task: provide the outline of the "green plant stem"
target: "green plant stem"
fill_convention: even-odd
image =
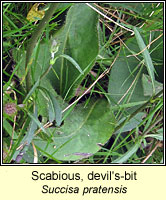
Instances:
[[[37,41],[40,36],[42,32],[45,28],[55,11],[57,7],[58,3],[52,3],[51,2],[50,7],[46,13],[44,17],[40,22],[38,26],[34,32],[33,33],[28,45],[27,50],[26,56],[25,71],[27,72],[26,79],[26,87],[27,93],[30,91],[32,82],[31,81],[31,71],[29,66],[29,70],[28,68],[28,65],[30,65],[30,60],[32,53]],[[28,73],[27,71],[28,69]]]
[[[150,104],[152,99],[154,99],[160,96],[163,92],[163,90],[161,90],[161,91],[151,98],[148,100],[150,101],[148,101],[139,108],[134,112],[126,119],[116,127],[114,132],[115,132],[120,129],[120,128],[124,126],[125,122],[126,123],[138,113],[140,112],[148,106],[148,104]]]

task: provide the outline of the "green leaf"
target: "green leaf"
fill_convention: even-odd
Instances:
[[[37,117],[37,108],[35,105],[34,115],[33,118],[31,114],[31,121],[29,125],[29,129],[26,134],[21,141],[19,146],[23,145],[22,146],[22,148],[21,148],[16,151],[15,152],[12,158],[14,160],[16,160],[16,162],[20,162],[18,161],[22,158],[23,154],[25,154],[28,149],[30,144],[34,137],[35,133],[35,132],[37,128],[38,123],[36,123],[38,115]]]
[[[13,127],[11,125],[6,119],[7,118],[3,118],[3,127],[5,130],[10,136],[12,138]],[[18,137],[16,132],[14,131],[13,135],[13,139],[17,139]]]
[[[128,121],[127,122],[121,129],[115,132],[115,134],[118,134],[120,132],[126,132],[131,130],[135,128],[142,122],[142,117],[146,114],[142,112],[141,112],[137,114],[132,118]],[[126,118],[127,117],[124,117],[120,120],[119,121],[117,125],[124,121]]]
[[[29,98],[35,90],[39,85],[40,79],[38,79],[35,83],[31,89],[28,93],[25,99],[24,98],[23,104],[25,104],[25,103]]]
[[[146,96],[151,96],[153,95],[152,84],[150,77],[151,76],[149,76],[145,74],[143,74],[142,77],[142,83],[145,97]],[[155,94],[156,94],[162,90],[163,90],[163,84],[157,81],[154,82],[155,90]]]
[[[63,57],[70,61],[76,68],[81,74],[85,74],[84,73],[77,62],[71,57],[67,55],[63,54],[58,57]]]
[[[145,70],[144,68],[140,68],[139,63],[139,61],[134,57],[129,57],[125,56],[130,53],[123,47],[120,53],[120,55],[112,67],[109,79],[109,83],[108,90],[111,103],[112,106],[119,105],[123,105],[131,103],[143,102],[149,99],[149,97],[145,97],[143,91],[141,78],[141,74],[144,72],[145,74]],[[134,107],[128,108],[123,108],[129,113],[133,112],[141,106],[141,104]],[[132,47],[137,48],[137,46],[134,46],[131,42]]]
[[[90,8],[85,4],[75,3],[68,11],[65,25],[49,40],[51,41],[41,42],[37,52],[34,56],[32,64],[32,79],[35,84],[38,79],[48,68],[50,64],[51,54],[50,50],[51,48],[52,40],[56,40],[59,50],[54,56],[58,58],[50,71],[45,78],[51,82],[53,88],[66,100],[70,100],[74,95],[76,90],[82,81],[92,68],[96,58],[98,54],[99,47],[98,42],[98,32],[97,28],[98,22],[98,15],[95,11]],[[25,76],[25,72],[24,68],[25,64],[25,51],[21,50],[14,50],[13,53],[16,63],[22,58],[23,62],[21,63],[17,73],[17,75],[21,78]]]
[[[127,162],[128,159],[137,152],[140,147],[140,145],[142,141],[141,137],[140,139],[138,139],[135,143],[128,151],[118,158],[115,160],[111,162],[113,163],[123,163]]]
[[[54,95],[46,89],[42,87],[39,88],[45,92],[49,99],[48,103],[49,107],[48,106],[49,112],[49,122],[54,122],[52,121],[56,120],[57,126],[61,126],[60,125],[62,121],[62,111],[58,101],[56,99]]]
[[[144,10],[145,6],[142,2],[141,4],[139,3],[135,3],[137,2],[131,3],[132,2],[128,3],[123,2],[125,3],[116,3],[112,2],[114,3],[106,3],[108,4],[112,6],[112,7],[119,8],[124,8],[125,10],[129,10],[134,12],[137,13],[141,14]],[[151,5],[150,3],[149,5]]]
[[[46,132],[46,130],[45,129],[38,119],[37,116],[35,116],[28,111],[27,112],[27,113],[30,117],[36,124],[45,134]]]
[[[109,79],[109,83],[108,90],[111,103],[112,106],[118,106],[136,103],[140,102],[145,103],[144,101],[150,100],[150,96],[145,96],[144,94],[144,90],[142,82],[142,76],[143,74],[147,74],[147,68],[141,64],[143,60],[141,54],[136,57],[132,55],[137,53],[140,52],[137,42],[135,39],[136,38],[132,38],[127,40],[126,44],[127,48],[124,46],[121,50],[119,56],[116,61],[112,67]],[[162,52],[162,45],[160,45],[160,43],[162,39],[160,37],[159,47],[158,44],[158,40],[152,44],[149,50],[153,55],[152,59],[153,58],[155,62],[155,69],[159,68],[158,67],[157,62],[161,61],[157,59],[157,52]],[[124,109],[130,113],[133,112],[141,106],[141,104],[132,108]],[[151,36],[151,40],[153,40],[159,36],[159,34],[152,34]],[[145,37],[144,41],[149,41],[150,34],[149,34]],[[161,71],[161,68],[158,70]]]
[[[115,125],[115,118],[113,114],[107,101],[102,99],[96,101],[92,100],[85,109],[82,105],[76,106],[66,119],[61,127],[57,128],[50,128],[54,137],[52,138],[54,142],[43,141],[39,138],[35,140],[35,145],[39,146],[52,156],[59,160],[78,160],[83,158],[88,157],[95,153],[101,148],[99,144],[105,144],[109,139],[112,135]]]
[[[157,132],[159,133],[157,134],[149,134],[145,136],[145,138],[149,137],[154,138],[158,140],[163,141],[163,128],[160,128]]]
[[[65,26],[55,35],[55,40],[60,44],[59,51],[54,55],[58,57],[64,55],[64,54],[72,58],[72,60],[66,59],[67,57],[65,56],[58,58],[53,66],[53,70],[55,71],[59,78],[59,80],[51,70],[47,77],[51,81],[52,85],[61,96],[66,100],[70,100],[73,96],[75,90],[91,69],[93,65],[98,54],[98,33],[97,28],[98,18],[98,14],[90,8],[84,3],[75,3],[69,10],[67,14]],[[74,61],[79,65],[73,64],[75,63],[70,61]]]
[[[41,42],[38,46],[37,50],[32,53],[34,54],[33,57],[34,57],[32,61],[32,69],[31,67],[32,75],[32,79],[34,84],[36,83],[41,76],[48,68],[50,64],[51,54],[50,50],[51,46],[51,41],[48,41],[48,43],[46,42]],[[25,75],[26,74],[24,66],[25,66],[26,52],[24,49],[14,49],[12,53],[13,56],[16,63],[18,63],[19,67],[18,67],[16,75],[22,79]]]
[[[149,73],[151,79],[153,91],[153,94],[155,94],[155,87],[154,83],[155,79],[154,72],[154,68],[151,57],[150,56],[149,52],[146,45],[145,44],[139,32],[135,26],[134,28],[135,36],[139,47],[140,49],[141,52],[142,50],[142,54],[144,58],[148,73]]]

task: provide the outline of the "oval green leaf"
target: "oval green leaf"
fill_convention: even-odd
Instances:
[[[100,144],[105,144],[109,139],[112,135],[114,130],[115,124],[115,118],[113,114],[107,101],[102,99],[96,101],[92,100],[85,109],[82,105],[76,106],[76,108],[72,111],[64,122],[64,124],[59,128],[52,128],[52,135],[55,135],[51,139],[55,142],[50,143],[46,141],[41,140],[39,137],[35,140],[35,144],[44,150],[48,154],[49,154],[59,160],[79,160],[83,158],[88,157],[100,150]]]
[[[98,14],[84,3],[75,3],[69,10],[66,17],[66,22],[62,29],[55,34],[54,38],[59,44],[59,51],[55,54],[58,58],[53,66],[53,70],[55,71],[59,78],[51,71],[50,72],[47,77],[51,81],[52,85],[61,96],[66,100],[70,100],[75,92],[75,90],[81,82],[89,72],[93,66],[93,65],[98,54],[99,45],[98,44],[98,32],[97,28],[98,20]],[[73,60],[66,60],[70,57]],[[77,65],[72,62],[74,60]],[[67,57],[63,55],[69,56]],[[64,57],[58,57],[63,56]]]
[[[137,53],[140,52],[137,42],[133,37],[126,42],[127,49],[126,47],[122,47],[119,56],[113,66],[110,74],[108,90],[111,103],[111,105],[124,105],[124,106],[128,104],[133,103],[137,104],[138,102],[142,102],[143,105],[144,101],[145,101],[149,100],[150,96],[145,95],[143,81],[142,83],[142,78],[143,74],[147,74],[148,72],[147,67],[143,66],[141,70],[141,66],[143,62],[143,60],[141,54],[136,57],[132,55]],[[159,51],[158,48],[155,48],[155,42],[153,46],[152,44],[149,51],[154,53],[152,58],[155,59],[155,63],[157,61],[156,58],[157,58],[155,52],[157,53]],[[129,113],[133,112],[141,106],[141,104],[134,107],[126,109]],[[151,40],[153,40],[159,36],[155,34],[152,34],[152,36]],[[145,35],[145,41],[149,41],[149,33],[146,37]],[[157,67],[159,66],[155,65],[155,69],[159,68]]]

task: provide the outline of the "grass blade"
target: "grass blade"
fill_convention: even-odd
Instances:
[[[28,93],[25,99],[24,98],[23,104],[25,104],[25,103],[29,98],[35,90],[39,85],[40,79],[38,79],[35,83],[31,89]]]
[[[33,119],[31,119],[31,121],[29,125],[29,129],[28,131],[22,140],[19,146],[16,150],[12,158],[14,160],[18,163],[19,163],[23,156],[26,152],[27,151],[32,140],[34,136],[35,132],[37,128],[37,124],[35,119],[34,121],[34,118],[37,118],[37,108],[35,105],[35,107],[34,110],[35,108]]]
[[[78,68],[78,70],[81,74],[85,74],[84,73],[78,63],[71,57],[65,54],[63,54],[58,57],[64,57],[65,58],[73,64],[76,68],[77,70]]]
[[[123,163],[127,162],[128,159],[134,154],[135,154],[140,147],[140,145],[142,141],[142,139],[139,139],[128,151],[118,158],[111,163]]]
[[[151,79],[153,90],[153,94],[155,94],[155,87],[154,83],[155,79],[154,72],[154,68],[151,57],[150,56],[149,52],[139,32],[135,26],[134,28],[135,36],[139,47],[142,52],[142,54],[144,58],[148,73],[149,73]]]
[[[26,113],[30,116],[30,117],[36,124],[40,129],[42,129],[43,132],[46,133],[46,130],[45,129],[39,121],[36,116],[35,116],[29,112]]]

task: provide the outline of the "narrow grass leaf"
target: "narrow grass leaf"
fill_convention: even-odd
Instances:
[[[10,23],[10,25],[14,27],[18,32],[20,32],[19,28],[13,23],[13,21],[8,18],[7,15],[3,15],[3,16],[5,19],[6,20]]]
[[[154,72],[154,68],[151,57],[150,56],[149,52],[139,32],[136,27],[132,28],[134,29],[136,39],[139,47],[142,52],[142,54],[144,58],[147,69],[148,72],[151,79],[153,90],[153,94],[155,94],[155,87],[154,83],[155,79]]]
[[[15,159],[17,163],[19,163],[23,156],[26,152],[27,151],[32,140],[34,136],[35,132],[37,128],[37,124],[35,119],[34,121],[34,118],[37,118],[37,107],[35,106],[34,116],[33,119],[32,118],[29,124],[29,129],[25,136],[23,138],[21,142],[20,143],[19,147],[22,147],[18,149],[17,148],[12,158],[14,161]],[[32,114],[31,115],[32,117]]]
[[[150,134],[146,135],[146,139],[147,137],[150,138],[148,137],[154,138],[158,140],[163,141],[163,128],[162,128],[157,131],[160,133],[156,134]]]
[[[23,140],[24,142],[26,141],[28,145],[30,144],[33,138],[35,132],[37,128],[37,126],[40,126],[41,129],[41,125],[40,125],[38,120],[37,117],[37,108],[35,105],[35,111],[33,115],[29,112],[28,111],[28,115],[31,117],[31,121],[29,126],[29,130],[27,134],[26,135]]]
[[[46,131],[42,124],[40,123],[37,117],[32,114],[28,111],[27,113],[30,117],[36,124],[40,129],[42,129],[43,132],[46,133]]]
[[[144,104],[145,103],[148,101],[140,101],[138,102],[130,103],[126,103],[125,105],[125,103],[121,105],[112,106],[111,109],[114,110],[120,110],[124,108],[129,108]]]
[[[142,117],[146,114],[143,112],[139,112],[141,113],[138,113],[125,124],[124,125],[121,129],[116,131],[115,134],[118,134],[120,132],[126,132],[131,130],[135,128],[142,122]],[[116,125],[118,125],[124,121],[125,121],[126,117],[124,117],[120,120],[119,120],[118,124]]]
[[[5,130],[10,136],[11,138],[12,136],[12,134],[13,128],[9,122],[4,118],[3,119],[3,127]],[[13,139],[17,139],[18,137],[15,131],[13,133]]]
[[[139,139],[128,151],[118,158],[115,160],[111,162],[114,163],[123,163],[127,162],[130,157],[135,154],[140,147],[140,145],[142,141],[142,139]]]
[[[62,164],[62,162],[58,160],[51,155],[49,154],[41,148],[38,146],[35,147],[42,153],[42,154],[55,161],[60,164],[61,162]]]
[[[65,54],[63,54],[58,57],[64,57],[65,58],[72,63],[81,74],[85,74],[84,73],[78,63],[71,57]]]
[[[38,79],[35,83],[31,89],[28,93],[26,97],[23,102],[23,104],[27,101],[32,94],[39,85],[40,79],[39,77]]]

